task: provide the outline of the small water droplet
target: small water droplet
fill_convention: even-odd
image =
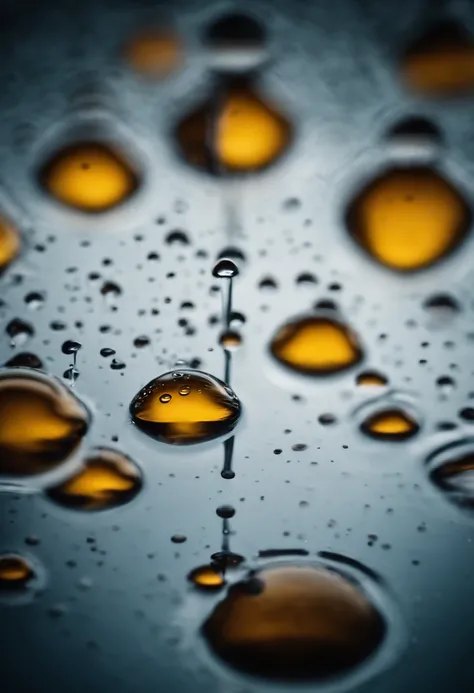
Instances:
[[[172,28],[157,28],[147,28],[132,38],[125,47],[125,56],[129,64],[136,72],[149,79],[164,79],[182,64],[184,56],[184,51],[181,41]]]
[[[171,541],[174,543],[179,544],[183,543],[187,541],[187,537],[184,535],[180,534],[176,534],[171,537]]]
[[[221,334],[219,339],[219,343],[225,350],[230,351],[236,351],[242,344],[242,338],[239,332],[232,330],[226,330]]]
[[[82,346],[79,342],[72,340],[68,340],[63,343],[62,348],[62,350],[61,348],[63,354],[70,355],[75,355],[80,350]]]
[[[220,518],[225,519],[229,519],[235,516],[235,508],[229,505],[222,505],[217,508],[216,513]]]
[[[226,583],[222,571],[216,566],[211,564],[197,567],[188,574],[188,580],[196,587],[203,590],[217,590],[222,588]]]
[[[25,297],[25,302],[30,310],[36,310],[40,309],[43,305],[45,300],[44,295],[38,292],[29,292]]]
[[[412,437],[419,431],[419,424],[411,414],[403,409],[395,407],[390,407],[376,412],[368,417],[360,426],[362,432],[371,437],[383,440],[402,441]]]
[[[35,333],[33,325],[19,318],[14,318],[6,325],[6,334],[10,337],[12,346],[20,346],[25,344]]]
[[[382,387],[388,384],[388,380],[386,376],[378,371],[372,370],[367,370],[360,373],[356,376],[356,383],[358,386],[369,387]]]
[[[239,274],[239,270],[237,266],[234,261],[228,258],[221,258],[215,265],[212,271],[212,276],[219,278],[233,278]]]

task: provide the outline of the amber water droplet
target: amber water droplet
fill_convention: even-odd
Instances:
[[[43,363],[40,358],[36,355],[32,353],[27,352],[23,352],[16,355],[6,362],[6,367],[22,367],[38,369],[43,369]]]
[[[184,370],[179,372],[169,372],[151,381],[136,395],[130,406],[130,412],[134,423],[152,438],[171,444],[186,445],[210,440],[228,433],[235,427],[240,415],[241,405],[233,391],[217,378],[203,372],[191,370]],[[180,396],[180,390],[184,387],[190,387],[190,392],[185,396]],[[164,402],[161,397],[165,394],[171,397]]]
[[[20,235],[17,229],[8,221],[4,218],[0,216],[0,273],[16,258],[20,251],[21,243]]]
[[[179,67],[183,60],[184,56],[183,46],[180,40],[171,29],[153,28],[144,31],[133,38],[125,47],[125,57],[132,68],[138,73],[148,78],[157,79],[163,79]]]
[[[438,467],[431,472],[430,477],[432,482],[439,488],[446,493],[451,501],[463,507],[474,509],[474,455],[471,451],[459,456],[453,451],[452,455]]]
[[[239,270],[237,266],[234,261],[228,258],[221,258],[215,265],[212,271],[212,275],[217,278],[231,278],[236,276],[239,274]]]
[[[222,572],[217,566],[207,565],[200,566],[192,570],[187,576],[189,581],[192,582],[194,586],[202,590],[211,591],[221,589],[226,583]]]
[[[356,384],[359,386],[382,387],[388,384],[388,378],[383,374],[377,371],[373,370],[367,370],[360,373],[356,376]]]
[[[250,87],[242,83],[229,88],[222,98],[208,102],[183,120],[178,126],[176,136],[183,155],[188,162],[194,165],[205,168],[210,172],[242,173],[259,171],[274,163],[283,153],[291,140],[291,128],[289,123],[273,104],[267,103],[256,95]],[[209,126],[211,122],[215,123],[213,140],[209,142]]]
[[[21,372],[16,370],[4,371],[0,376],[0,474],[20,476],[39,474],[57,466],[72,454],[87,431],[89,420],[87,411],[80,401],[70,391],[57,381],[35,372]]]
[[[439,261],[455,249],[465,237],[471,222],[471,213],[464,199],[454,186],[435,171],[425,167],[414,166],[406,168],[394,168],[384,173],[367,186],[356,198],[349,208],[347,219],[349,231],[360,246],[378,262],[394,270],[405,272],[413,271],[428,267]]]
[[[310,375],[324,375],[339,372],[355,365],[363,358],[362,350],[357,337],[349,327],[336,319],[320,316],[307,316],[291,320],[278,329],[271,342],[270,349],[274,357],[284,365],[294,370]]]
[[[321,567],[281,565],[264,569],[231,587],[226,598],[217,605],[202,628],[203,635],[214,653],[232,667],[253,675],[271,679],[320,681],[346,673],[359,665],[377,650],[384,638],[386,626],[383,618],[361,589],[338,573]]]
[[[419,430],[419,424],[411,414],[400,408],[393,407],[376,412],[367,418],[361,425],[361,430],[367,435],[373,438],[396,441],[401,441],[413,437]]]
[[[242,339],[241,335],[237,331],[231,330],[227,330],[221,334],[219,339],[219,343],[225,350],[230,351],[236,351],[242,344]]]
[[[34,578],[34,572],[32,567],[24,557],[14,554],[4,554],[0,556],[0,591],[7,590],[15,590],[23,588],[30,580]]]
[[[138,177],[127,158],[117,149],[113,149],[108,145],[91,142],[82,142],[65,148],[56,153],[43,167],[39,174],[40,183],[50,195],[63,204],[85,212],[97,213],[106,211],[125,201],[138,188]]]
[[[121,453],[110,449],[103,448],[95,451],[85,460],[82,468],[67,480],[47,491],[48,497],[57,503],[68,508],[86,511],[99,511],[117,507],[129,502],[134,498],[141,488],[142,484],[140,471],[133,461]]]
[[[403,77],[407,85],[413,90],[429,97],[455,97],[471,92],[474,88],[474,42],[462,25],[449,21],[431,27],[428,32],[412,45],[405,55],[402,66]]]

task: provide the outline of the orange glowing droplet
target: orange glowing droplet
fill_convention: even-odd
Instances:
[[[391,408],[373,414],[362,423],[361,430],[367,435],[374,438],[397,441],[405,440],[412,437],[419,431],[419,424],[408,412],[398,408]]]
[[[14,260],[19,253],[21,245],[20,235],[17,229],[5,218],[0,218],[0,273]]]
[[[130,66],[138,73],[148,78],[157,79],[165,78],[178,68],[182,63],[184,58],[183,44],[173,31],[158,28],[146,30],[133,38],[125,47],[125,56]]]

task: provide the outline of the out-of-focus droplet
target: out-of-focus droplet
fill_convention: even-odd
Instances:
[[[184,59],[184,48],[180,39],[172,29],[157,28],[145,29],[129,41],[125,48],[125,57],[130,66],[138,73],[148,78],[157,79],[162,79],[167,77],[181,65]]]
[[[188,575],[188,580],[193,583],[194,586],[202,590],[209,591],[218,590],[225,586],[226,583],[222,571],[216,566],[211,564],[200,566],[192,570]]]
[[[10,367],[22,367],[38,369],[43,369],[43,363],[40,358],[36,355],[32,353],[26,352],[21,353],[17,354],[6,362],[5,366]]]
[[[461,310],[458,302],[454,297],[444,293],[439,293],[431,296],[424,302],[423,306],[430,316],[432,316],[438,321],[445,321],[450,319]]]
[[[412,90],[429,97],[453,97],[470,93],[474,88],[474,42],[463,26],[453,21],[449,21],[434,26],[423,36],[410,47],[404,58],[402,66],[402,72],[405,82]]]
[[[435,124],[423,117],[408,117],[397,123],[393,126],[387,134],[387,139],[392,151],[395,156],[408,159],[425,157],[432,158],[437,151],[443,140],[441,132]]]
[[[227,330],[221,334],[219,339],[219,343],[225,350],[230,351],[236,351],[242,344],[242,337],[240,333],[236,331],[232,330]]]
[[[2,554],[0,557],[0,591],[6,590],[8,591],[22,589],[35,576],[33,568],[25,558],[16,554]]]
[[[61,463],[73,453],[88,429],[89,419],[87,411],[80,401],[66,388],[56,380],[33,371],[23,372],[14,369],[0,373],[0,474],[19,476],[33,475],[45,472]]]
[[[130,502],[136,495],[142,486],[141,473],[133,461],[121,453],[110,449],[102,448],[95,451],[85,460],[82,468],[67,480],[47,491],[48,497],[62,506],[83,511],[99,511],[117,507]]]
[[[219,259],[213,268],[212,275],[217,278],[233,278],[239,274],[239,270],[237,266],[234,261],[228,258]]]
[[[183,120],[178,126],[176,136],[183,156],[190,163],[214,173],[240,173],[255,172],[265,168],[276,161],[283,153],[289,144],[291,137],[291,126],[284,116],[279,113],[275,105],[266,102],[255,94],[250,87],[243,84],[229,88],[223,98],[216,100],[212,99]],[[213,141],[209,141],[209,124],[212,120],[215,124]]]
[[[30,310],[37,310],[41,308],[45,301],[45,297],[43,293],[35,292],[29,292],[25,297],[25,302]]]
[[[355,365],[360,361],[363,355],[357,336],[346,324],[335,319],[322,316],[306,316],[291,320],[278,329],[271,342],[270,347],[271,352],[276,359],[289,368],[310,375],[325,375],[342,371]]]
[[[233,517],[234,517],[235,513],[236,512],[234,507],[229,505],[222,505],[224,506],[219,506],[216,511],[216,513],[220,518],[225,519],[229,519]]]
[[[419,430],[419,424],[409,412],[401,408],[391,407],[377,412],[369,416],[361,425],[361,430],[368,436],[382,440],[399,441],[405,440],[414,436]]]
[[[8,221],[4,217],[0,217],[0,273],[16,258],[20,251],[21,243],[20,235],[17,229]]]
[[[211,24],[203,38],[203,43],[210,53],[211,64],[215,69],[235,72],[253,69],[265,59],[266,53],[265,46],[266,40],[265,29],[257,19],[246,14],[230,13],[219,18]]]
[[[361,589],[338,573],[321,567],[281,565],[268,568],[252,574],[245,580],[231,587],[226,598],[218,604],[202,627],[203,634],[209,646],[219,658],[234,668],[256,676],[270,679],[322,681],[351,671],[376,651],[384,639],[386,625],[382,616]]]
[[[233,552],[229,550],[221,550],[211,555],[211,559],[215,565],[223,571],[227,571],[229,569],[236,568],[245,562],[245,557],[239,554]]]
[[[388,384],[388,378],[383,374],[377,371],[373,370],[367,370],[360,373],[356,376],[356,383],[358,386],[369,387],[382,387]]]
[[[447,459],[430,473],[430,478],[433,483],[446,494],[451,501],[462,507],[474,509],[474,453],[470,451],[459,452],[454,448],[451,453],[447,455]]]
[[[25,344],[35,333],[33,325],[19,318],[14,318],[6,325],[6,333],[10,338],[12,346],[19,346]]]
[[[82,142],[67,147],[57,152],[41,169],[39,179],[43,188],[60,203],[85,212],[95,213],[104,212],[122,203],[134,193],[138,186],[138,177],[131,164],[122,152],[107,145],[96,142]]]
[[[413,166],[405,168],[394,168],[384,173],[368,185],[350,205],[347,217],[349,231],[360,246],[376,261],[394,270],[405,272],[423,269],[441,260],[457,247],[465,237],[471,222],[471,213],[464,199],[455,187],[434,170],[425,167]]]
[[[241,405],[235,393],[217,378],[203,372],[191,370],[184,370],[167,373],[151,381],[136,396],[129,407],[134,424],[153,438],[170,444],[187,445],[210,440],[230,432],[236,425],[240,415]],[[189,388],[189,393],[185,396],[180,396],[180,390],[184,387]],[[164,402],[162,396],[167,394],[167,398]]]

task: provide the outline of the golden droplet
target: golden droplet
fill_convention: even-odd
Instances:
[[[375,413],[365,420],[361,426],[361,430],[367,435],[374,438],[397,441],[408,439],[415,435],[419,430],[419,424],[408,412],[398,408],[390,408]]]
[[[168,76],[182,64],[184,56],[183,46],[179,38],[169,29],[154,28],[146,30],[136,36],[126,45],[125,56],[131,67],[137,72],[148,78],[157,79],[162,79]]]
[[[137,467],[130,459],[119,452],[108,449],[99,449],[85,460],[84,466],[81,470],[61,484],[48,490],[47,495],[57,503],[64,506],[84,511],[98,511],[117,507],[131,501],[139,491],[142,485],[140,472]]]
[[[332,676],[343,674],[360,664],[376,650],[383,639],[386,627],[383,618],[360,589],[335,571],[307,566],[275,566],[255,573],[248,579],[231,587],[226,598],[218,604],[203,626],[203,634],[212,650],[230,666],[250,674],[271,679],[321,681]]]
[[[372,370],[367,370],[358,374],[356,378],[356,383],[358,386],[369,387],[382,387],[388,384],[388,378],[383,374],[379,372]]]
[[[191,571],[188,576],[188,580],[194,584],[194,586],[203,590],[217,590],[221,588],[226,584],[222,571],[212,565],[203,565]]]
[[[435,171],[424,167],[409,167],[389,170],[369,184],[357,197],[349,209],[347,220],[349,231],[365,251],[380,263],[392,269],[404,272],[414,271],[433,265],[454,250],[466,236],[471,220],[471,213],[465,201],[458,191]]]
[[[362,359],[362,351],[357,337],[347,325],[335,319],[321,316],[308,316],[291,320],[279,328],[272,340],[270,347],[271,352],[276,359],[289,368],[310,375],[325,375],[342,371],[357,364]]]
[[[81,142],[62,149],[53,156],[40,171],[40,183],[56,200],[68,206],[90,213],[104,212],[122,203],[134,193],[138,186],[138,178],[130,164],[120,152],[98,142]]]
[[[16,370],[4,371],[0,376],[0,474],[22,476],[38,474],[49,470],[67,459],[77,447],[87,430],[89,422],[88,413],[80,401],[70,391],[57,381],[47,376],[32,371],[27,373]]]
[[[19,253],[21,245],[20,235],[17,229],[5,218],[0,218],[0,273],[14,260]]]
[[[458,456],[453,449],[450,457],[438,467],[431,472],[430,477],[432,482],[440,489],[448,495],[449,500],[462,507],[470,509],[474,509],[474,455],[472,450]]]
[[[138,393],[130,405],[130,410],[133,422],[142,430],[153,438],[170,444],[187,445],[210,440],[230,432],[235,426],[239,418],[241,407],[238,399],[231,389],[218,379],[208,374],[192,370],[167,373],[153,380]],[[190,388],[185,396],[180,395],[182,388]],[[166,393],[165,400],[162,393]]]
[[[447,22],[434,27],[411,47],[405,56],[402,66],[403,77],[407,85],[413,90],[429,97],[455,97],[471,92],[474,88],[474,43],[463,27],[453,22]]]
[[[0,556],[0,590],[5,589],[9,590],[23,588],[34,576],[34,572],[32,568],[25,558],[15,554],[5,554]]]

